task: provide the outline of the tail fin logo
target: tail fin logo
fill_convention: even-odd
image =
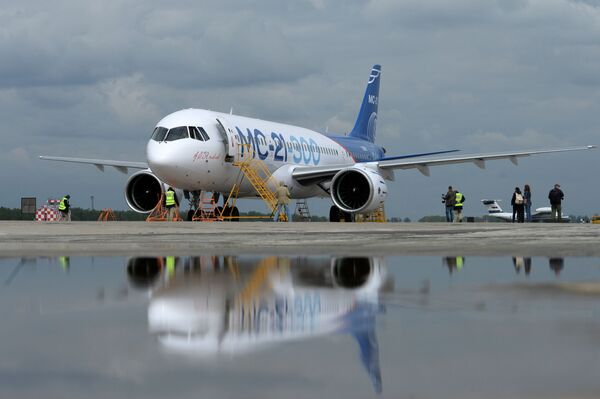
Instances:
[[[376,69],[372,69],[370,74],[368,84],[370,84],[372,83],[380,76],[381,72],[380,70]]]
[[[370,142],[374,142],[377,122],[377,114],[378,113],[374,112],[370,115],[367,126],[367,137]]]

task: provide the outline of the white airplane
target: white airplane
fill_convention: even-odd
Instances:
[[[504,212],[499,204],[500,200],[486,199],[482,199],[481,201],[488,211],[488,216],[512,223],[512,212]],[[532,213],[532,222],[553,222],[551,207],[540,207],[535,209]],[[570,217],[563,215],[562,218],[562,222],[570,222]]]
[[[152,288],[148,312],[149,330],[167,352],[196,358],[231,357],[291,341],[304,340],[330,334],[347,334],[353,336],[359,346],[361,362],[366,370],[375,390],[381,392],[381,376],[375,318],[384,308],[379,302],[379,293],[391,289],[393,285],[383,258],[368,257],[340,258],[319,257],[295,258],[284,257],[246,258],[226,257],[192,257],[178,258],[176,267],[169,271],[164,266],[165,258],[143,258],[131,258],[128,265],[128,273],[134,285],[145,279]]]
[[[487,160],[508,159],[516,165],[518,158],[538,154],[596,148],[591,146],[444,157],[432,156],[459,150],[451,150],[388,156],[385,149],[375,143],[381,69],[380,65],[374,65],[370,73],[366,90],[354,128],[345,136],[328,135],[296,126],[200,109],[185,109],[172,113],[158,122],[146,147],[147,162],[138,162],[46,156],[40,159],[92,164],[103,170],[106,165],[125,173],[130,169],[141,169],[128,179],[125,190],[126,201],[131,209],[144,213],[150,212],[156,205],[167,186],[175,187],[189,200],[192,209],[196,206],[201,192],[229,193],[240,172],[233,162],[244,156],[252,156],[264,161],[273,175],[272,183],[285,182],[293,199],[330,196],[333,202],[330,212],[330,221],[351,220],[352,214],[370,212],[383,205],[387,195],[387,181],[393,181],[395,169],[416,169],[426,176],[430,174],[429,167],[434,166],[470,162],[483,169]],[[249,181],[243,180],[238,197],[258,197],[257,193]],[[236,208],[227,210],[232,215],[238,214]],[[246,150],[246,145],[251,146],[252,151]]]

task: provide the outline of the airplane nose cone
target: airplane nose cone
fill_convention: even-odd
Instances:
[[[178,168],[176,162],[174,162],[177,158],[172,156],[173,149],[171,149],[168,143],[160,143],[152,140],[147,144],[146,153],[147,159],[151,170],[162,180],[166,182],[173,179]]]

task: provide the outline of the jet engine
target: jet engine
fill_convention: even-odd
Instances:
[[[128,206],[133,210],[140,213],[148,213],[154,209],[161,198],[165,188],[165,184],[158,179],[153,173],[148,170],[144,170],[133,174],[127,181],[125,189],[125,196]]]
[[[376,257],[341,257],[331,259],[331,273],[333,286],[337,288],[366,291],[372,291],[376,292],[389,285],[391,276],[388,276],[386,264],[384,258]]]
[[[387,193],[387,185],[383,177],[375,171],[362,165],[357,165],[341,170],[333,177],[331,184],[331,197],[335,205],[340,209],[346,212],[368,212],[376,209],[384,203]]]

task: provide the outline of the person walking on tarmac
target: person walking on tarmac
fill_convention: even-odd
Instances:
[[[455,192],[452,187],[453,186],[449,186],[446,194],[442,196],[442,203],[445,203],[446,217],[446,222],[453,222],[453,214],[454,210],[456,193]]]
[[[458,222],[458,223],[462,222],[462,216],[463,204],[466,199],[466,197],[461,193],[457,190],[455,190],[455,194],[454,215],[454,222]]]
[[[70,198],[70,194],[66,194],[61,200],[59,204],[58,209],[60,213],[60,220],[62,221],[66,221],[70,222],[71,220],[70,204],[69,202]]]
[[[172,221],[176,219],[176,212],[179,205],[178,199],[172,187],[169,187],[164,195],[164,205],[167,211],[167,221]]]
[[[277,206],[274,214],[273,221],[275,222],[279,220],[279,217],[282,210],[284,211],[287,218],[288,222],[292,222],[292,218],[291,216],[289,204],[291,197],[290,193],[286,185],[281,181],[278,186],[276,192]]]

